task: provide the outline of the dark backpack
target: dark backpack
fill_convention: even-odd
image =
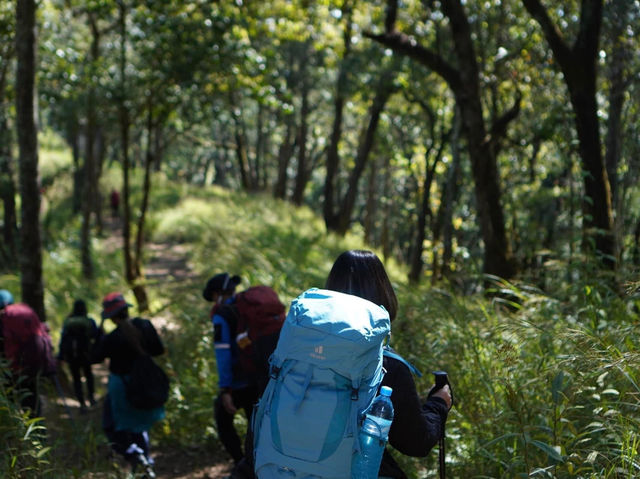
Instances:
[[[4,354],[10,360],[12,369],[17,372],[30,376],[41,374],[47,375],[55,373],[56,363],[53,353],[53,348],[46,324],[42,323],[35,312],[25,304],[20,303],[6,306],[2,314],[2,326]]]
[[[142,409],[153,409],[164,405],[169,396],[169,380],[165,372],[155,362],[150,356],[145,354],[137,357],[133,362],[132,369],[128,377],[125,381],[125,390],[127,399],[135,408]]]
[[[225,318],[229,322],[238,346],[240,363],[243,370],[251,379],[257,381],[259,386],[266,383],[268,375],[268,361],[277,344],[279,336],[285,317],[285,307],[274,290],[268,286],[260,285],[249,288],[236,295],[236,300],[234,304],[220,307],[216,312]]]
[[[92,320],[85,316],[76,316],[68,318],[65,322],[64,331],[61,339],[60,348],[60,354],[63,359],[70,363],[83,362],[88,361],[91,342],[94,332]]]

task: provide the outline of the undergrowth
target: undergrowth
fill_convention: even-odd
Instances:
[[[399,296],[400,313],[392,328],[392,345],[425,374],[416,380],[419,392],[426,393],[432,384],[431,370],[447,369],[454,388],[455,402],[447,426],[447,466],[451,478],[626,478],[640,476],[639,440],[640,402],[638,306],[632,297],[612,293],[590,276],[568,285],[559,277],[543,291],[529,285],[495,280],[491,295],[462,296],[446,285],[407,285],[405,269],[391,261],[386,265]],[[271,284],[287,304],[308,287],[322,287],[334,259],[345,249],[367,248],[358,236],[338,237],[327,233],[317,213],[263,196],[242,195],[214,187],[201,188],[177,186],[155,176],[147,238],[168,248],[182,246],[194,275],[180,282],[169,278],[147,282],[152,309],[147,316],[167,323],[161,333],[169,351],[161,360],[173,381],[166,418],[151,431],[154,442],[179,447],[202,446],[221,449],[212,416],[217,381],[208,304],[200,295],[207,278],[223,270],[243,277],[242,287],[260,283]],[[75,298],[83,297],[96,317],[102,295],[118,288],[133,300],[122,276],[122,252],[109,247],[108,234],[93,241],[97,278],[91,282],[81,280],[77,250],[78,220],[70,217],[65,226],[49,232],[50,249],[45,256],[46,304],[53,336],[57,340],[61,323]],[[2,395],[2,427],[12,431],[10,450],[24,468],[37,468],[57,478],[64,465],[58,454],[45,453],[42,445],[23,440],[27,423]],[[82,458],[77,476],[109,468],[96,456],[104,444],[99,430],[74,429],[75,453]],[[437,450],[425,458],[415,459],[395,454],[410,477],[437,477]],[[55,205],[49,206],[50,224],[57,224]],[[58,183],[51,184],[51,198],[65,198],[54,189]],[[238,418],[239,427],[247,427],[242,418]]]

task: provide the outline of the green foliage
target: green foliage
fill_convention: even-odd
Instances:
[[[45,446],[44,435],[45,428],[42,423],[42,418],[31,418],[17,406],[21,396],[25,393],[9,382],[8,378],[11,373],[5,360],[0,360],[0,449],[2,453],[0,463],[0,476],[9,479],[29,477],[42,477],[49,470],[49,462],[50,448]]]
[[[451,477],[480,478],[546,477],[561,478],[632,477],[640,466],[637,432],[640,420],[639,333],[637,306],[632,297],[618,296],[587,267],[575,275],[592,281],[567,283],[565,275],[557,274],[547,280],[550,294],[525,284],[493,280],[487,296],[460,296],[446,285],[407,285],[403,267],[389,260],[386,266],[398,294],[401,309],[393,327],[392,345],[426,374],[416,381],[420,393],[427,393],[432,381],[430,370],[448,370],[457,400],[447,424],[447,465]],[[174,186],[158,175],[151,201],[148,240],[185,255],[192,274],[175,281],[169,275],[146,283],[152,306],[150,314],[169,350],[160,360],[171,377],[172,388],[165,419],[152,430],[153,445],[175,448],[205,446],[220,451],[213,415],[213,402],[218,390],[208,304],[200,297],[206,278],[222,270],[242,275],[242,287],[263,282],[274,286],[286,303],[310,286],[322,286],[335,257],[345,249],[366,247],[356,235],[341,238],[326,234],[320,217],[308,208],[297,208],[263,195],[240,194],[216,187]],[[57,231],[55,247],[45,257],[46,297],[54,338],[74,298],[83,296],[96,316],[102,294],[116,288],[130,296],[122,275],[121,252],[110,235],[94,240],[98,279],[92,283],[80,281],[75,219]],[[53,450],[74,450],[74,475],[81,477],[84,471],[110,471],[114,467],[95,452],[107,448],[99,426],[78,427],[58,422],[46,424],[53,438]],[[394,454],[411,477],[434,477],[438,462],[435,450],[422,460]],[[28,463],[42,471],[60,471],[69,465],[57,454],[47,456],[50,463]],[[14,455],[31,460],[39,450],[30,442],[18,441]],[[26,432],[29,425],[13,411],[8,428]],[[247,427],[243,417],[238,417],[238,427]]]

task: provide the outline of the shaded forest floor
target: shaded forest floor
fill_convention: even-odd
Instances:
[[[99,478],[126,477],[129,468],[123,459],[111,453],[102,432],[101,425],[103,395],[99,392],[107,390],[108,371],[107,363],[93,365],[97,404],[82,413],[73,393],[70,374],[66,365],[62,366],[57,387],[53,384],[46,384],[43,409],[50,444],[55,445],[52,452],[56,464],[66,465],[70,471],[81,466],[76,463],[78,458],[69,456],[70,450],[62,445],[74,438],[74,431],[83,430],[84,434],[89,430],[89,437],[97,438],[94,443],[95,469],[90,466],[81,468],[97,471],[80,476],[84,478]],[[233,463],[219,443],[179,448],[171,444],[156,444],[151,434],[151,452],[155,462],[154,468],[158,479],[218,479],[229,475]],[[148,281],[157,281],[174,284],[192,283],[195,276],[188,263],[186,252],[180,245],[147,243],[148,260],[145,266],[145,275]],[[109,218],[105,223],[105,247],[111,251],[122,247],[120,220]],[[160,334],[172,327],[170,319],[161,314],[151,318]],[[112,469],[104,471],[104,465]],[[213,397],[211,412],[213,416]]]

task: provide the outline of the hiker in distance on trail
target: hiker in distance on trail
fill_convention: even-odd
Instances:
[[[32,416],[41,416],[41,402],[39,398],[39,384],[41,376],[55,376],[56,363],[53,353],[53,349],[48,327],[40,319],[31,307],[23,303],[14,303],[13,295],[7,289],[0,289],[0,355],[9,361],[10,373],[9,379],[14,386],[13,391],[17,393],[16,402]]]
[[[250,430],[245,439],[245,451],[247,455],[243,453],[242,442],[234,426],[234,416],[241,408],[250,424],[253,407],[266,383],[268,375],[268,358],[275,347],[284,318],[285,308],[272,288],[263,285],[250,287],[246,290],[236,294],[235,290],[242,280],[239,276],[224,272],[211,277],[206,284],[202,294],[204,299],[214,303],[211,312],[214,335],[214,346],[218,373],[219,393],[214,404],[214,415],[219,437],[223,445],[234,461],[234,466],[231,474],[232,478],[254,478],[251,455],[252,441]]]
[[[96,403],[94,393],[94,379],[91,362],[90,353],[99,332],[98,327],[94,319],[88,316],[86,302],[81,299],[76,299],[71,312],[64,321],[59,346],[58,359],[64,361],[68,364],[73,380],[74,393],[80,405],[80,412],[86,412],[87,408],[82,383],[82,375],[84,375],[88,396],[89,405],[93,407]]]
[[[137,317],[130,319],[129,314],[129,305],[120,292],[113,292],[106,295],[103,300],[102,320],[99,330],[99,336],[91,355],[92,363],[99,363],[109,357],[109,371],[108,392],[104,402],[102,426],[113,450],[124,457],[131,465],[134,473],[138,466],[142,466],[149,477],[154,477],[151,467],[153,461],[150,455],[149,430],[154,423],[164,417],[164,406],[153,404],[133,406],[129,388],[136,385],[140,380],[130,381],[135,365],[139,359],[164,354],[164,346],[150,320]],[[103,324],[105,319],[110,319],[117,327],[108,334],[104,333]]]

